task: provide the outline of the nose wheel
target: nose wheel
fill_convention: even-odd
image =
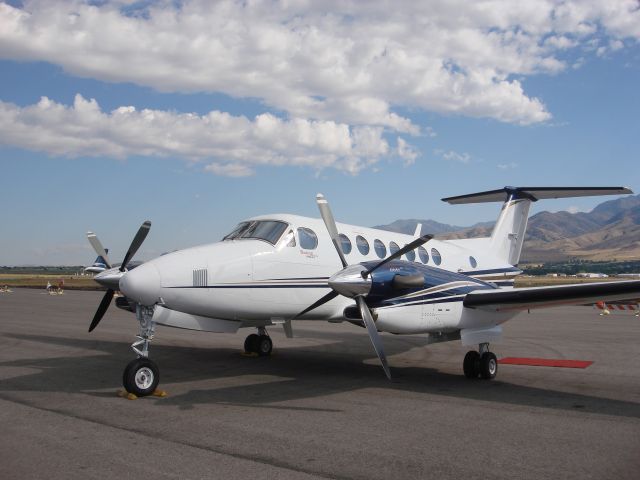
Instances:
[[[496,377],[498,369],[498,363],[496,355],[488,350],[490,344],[484,343],[480,345],[479,351],[469,351],[465,356],[463,363],[463,369],[464,373],[467,378],[473,378],[492,379]]]
[[[245,338],[244,349],[246,353],[255,353],[261,356],[270,356],[272,352],[273,344],[264,327],[260,327],[258,330],[258,334],[251,334]]]
[[[127,392],[132,393],[139,397],[151,395],[156,391],[159,381],[159,371],[157,365],[151,360],[147,358],[141,357],[130,362],[125,369],[123,373],[123,385]]]

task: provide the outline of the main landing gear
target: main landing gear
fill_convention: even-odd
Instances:
[[[271,338],[268,335],[265,327],[258,327],[258,334],[251,334],[245,338],[244,349],[246,353],[256,353],[260,356],[270,356],[272,351],[273,345]]]
[[[152,321],[153,313],[153,307],[136,305],[136,316],[140,324],[140,334],[136,336],[139,340],[134,342],[131,347],[138,357],[127,365],[123,373],[123,385],[126,391],[139,397],[151,395],[155,392],[159,382],[159,371],[157,365],[153,361],[148,358],[149,344],[153,337],[155,329],[155,322]]]
[[[479,345],[479,351],[468,351],[464,358],[463,365],[464,374],[468,378],[475,378],[492,379],[496,376],[498,368],[498,364],[496,355],[489,351],[489,343],[483,343]]]

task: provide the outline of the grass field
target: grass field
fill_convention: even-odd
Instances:
[[[53,286],[57,286],[61,278],[64,282],[64,289],[75,290],[104,290],[90,277],[85,276],[63,275],[47,275],[43,274],[39,275],[29,274],[0,274],[0,286],[6,285],[12,288],[40,288],[44,289],[49,281]],[[537,277],[521,276],[516,279],[515,284],[516,288],[541,286],[550,285],[559,285],[575,283],[586,283],[608,281],[625,280],[622,278],[613,277],[592,279],[587,278],[565,277],[551,277],[541,276]]]
[[[63,275],[48,275],[18,274],[0,274],[0,286],[8,285],[11,288],[40,288],[45,289],[48,281],[54,286],[57,286],[61,279],[64,281],[64,289],[75,290],[98,290],[103,289],[90,277],[85,276]]]

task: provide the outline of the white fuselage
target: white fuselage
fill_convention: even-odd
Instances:
[[[154,319],[158,323],[183,328],[213,331],[234,331],[241,327],[270,325],[289,320],[331,290],[326,280],[341,269],[340,261],[322,220],[294,215],[277,214],[252,218],[248,220],[275,220],[287,223],[287,227],[275,244],[264,240],[250,239],[227,240],[178,251],[154,259],[127,273],[121,284],[122,291],[148,304],[160,304]],[[465,328],[491,327],[508,320],[513,314],[488,314],[463,308],[462,301],[375,308],[376,324],[379,330],[404,334],[455,331]],[[426,264],[452,272],[461,272],[473,277],[509,286],[519,270],[492,257],[487,238],[443,241],[431,240],[424,245],[429,257]],[[379,260],[389,255],[391,241],[402,247],[416,238],[409,235],[338,223],[338,230],[350,240],[353,249],[344,255],[349,264]],[[352,299],[339,296],[300,318],[340,322],[345,319],[344,309],[355,304]],[[311,229],[318,239],[316,248],[302,248],[298,228]],[[368,252],[360,251],[356,243],[356,236],[364,238],[369,246]],[[383,243],[386,251],[379,256],[373,246],[376,239]],[[423,263],[417,250],[414,262]],[[441,260],[438,265],[434,260],[439,256]]]

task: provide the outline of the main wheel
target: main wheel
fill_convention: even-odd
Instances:
[[[255,334],[251,334],[246,337],[244,344],[244,348],[245,352],[250,353],[258,353],[258,348],[260,337],[259,335]]]
[[[480,374],[480,354],[476,351],[468,351],[464,358],[463,365],[463,369],[464,373],[467,378],[477,378]]]
[[[485,352],[480,359],[480,374],[483,379],[492,379],[496,376],[498,368],[498,363],[497,358],[495,354],[491,352]]]
[[[269,356],[272,351],[272,345],[273,347],[272,341],[269,336],[265,335],[259,335],[258,346],[257,352],[259,356]]]
[[[127,392],[132,393],[139,397],[143,396],[147,396],[153,393],[156,389],[159,382],[159,371],[157,366],[154,362],[147,358],[141,357],[130,362],[125,369],[123,373],[123,385]]]

